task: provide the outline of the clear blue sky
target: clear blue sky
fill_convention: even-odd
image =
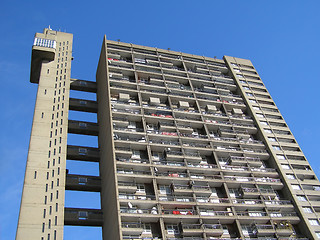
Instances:
[[[320,1],[285,1],[248,1],[244,0],[224,1],[207,0],[199,1],[180,0],[146,1],[93,1],[26,1],[2,0],[0,18],[1,33],[0,44],[0,66],[2,114],[0,118],[2,129],[0,141],[1,156],[0,163],[0,210],[0,240],[14,239],[16,229],[30,133],[37,86],[29,82],[31,48],[35,32],[40,32],[49,25],[55,30],[67,31],[74,34],[74,58],[71,77],[94,80],[97,63],[104,33],[108,39],[167,49],[211,57],[226,55],[250,59],[256,68],[316,173],[320,176],[318,151],[320,147],[319,135],[320,101],[319,57],[320,29]],[[77,236],[72,235],[72,227],[65,230],[65,239],[101,239],[99,230],[77,228]],[[91,207],[99,205],[98,196],[88,197],[95,200]],[[69,201],[68,204],[80,205],[83,203]]]

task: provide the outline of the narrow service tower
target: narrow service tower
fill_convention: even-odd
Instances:
[[[67,135],[70,79],[71,69],[73,35],[68,33],[54,31],[49,28],[45,28],[43,33],[36,33],[32,50],[30,82],[38,84],[38,89],[36,101],[25,176],[19,219],[16,240],[24,240],[63,239],[64,213],[64,200],[66,168],[66,157]]]

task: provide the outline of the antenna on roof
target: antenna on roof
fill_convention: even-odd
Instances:
[[[48,27],[49,30],[52,30],[50,24]]]
[[[117,39],[118,42],[120,42],[120,39]]]

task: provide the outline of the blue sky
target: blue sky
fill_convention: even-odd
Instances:
[[[320,176],[318,156],[320,129],[318,121],[320,117],[320,85],[318,55],[319,57],[320,29],[320,1],[258,1],[248,0],[220,1],[210,0],[196,1],[182,0],[168,1],[131,1],[127,0],[119,1],[15,1],[1,0],[0,24],[2,33],[0,40],[0,73],[2,85],[0,95],[2,104],[0,146],[2,154],[0,162],[0,185],[1,189],[0,208],[0,240],[14,239],[16,229],[30,133],[37,86],[29,82],[31,49],[35,32],[40,32],[49,25],[55,30],[67,31],[74,34],[74,59],[72,67],[72,77],[91,80],[95,80],[95,73],[104,33],[108,39],[167,49],[211,57],[226,55],[250,59],[253,63],[317,175]],[[65,230],[65,239],[101,239],[100,230],[76,228],[78,234],[74,236],[72,226]],[[94,199],[92,207],[99,205],[99,195],[86,197]],[[81,201],[71,202],[72,195],[67,195],[68,204],[81,205]],[[88,174],[97,172],[97,166],[90,166]],[[73,174],[78,168],[75,163]]]

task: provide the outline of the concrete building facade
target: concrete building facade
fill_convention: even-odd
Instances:
[[[17,239],[62,240],[64,225],[89,226],[102,226],[103,239],[317,239],[320,235],[320,183],[250,60],[226,56],[218,59],[112,41],[104,38],[96,75],[96,82],[70,78],[72,51],[72,35],[45,29],[43,34],[37,33],[32,51],[31,82],[39,83],[17,233]],[[64,204],[64,191],[86,191],[101,192],[101,209],[66,208]],[[66,168],[66,160],[74,160],[99,162],[100,176],[92,176],[69,174]],[[67,145],[67,133],[98,136],[98,148]],[[97,122],[76,121],[68,118],[69,110],[97,113]],[[96,101],[81,99],[69,98],[69,91],[96,92]]]

